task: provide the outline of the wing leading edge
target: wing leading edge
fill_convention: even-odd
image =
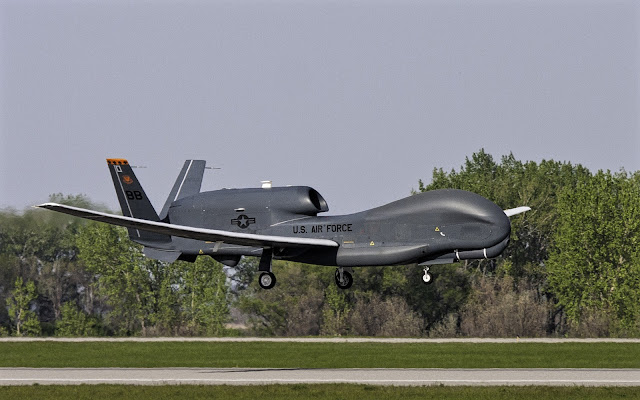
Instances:
[[[271,247],[275,246],[292,247],[314,246],[321,247],[339,247],[337,242],[326,239],[302,238],[253,234],[241,233],[171,224],[105,213],[56,203],[45,203],[37,206],[37,207],[51,210],[87,219],[94,220],[124,227],[144,230],[152,232],[204,241],[221,242],[240,245],[262,247]]]

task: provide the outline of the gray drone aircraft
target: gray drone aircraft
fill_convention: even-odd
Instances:
[[[467,191],[451,189],[434,190],[418,194],[372,209],[348,215],[317,216],[328,209],[327,202],[315,189],[304,186],[273,187],[267,182],[262,188],[228,189],[200,192],[205,165],[203,160],[187,160],[158,216],[126,159],[106,159],[124,216],[116,215],[54,203],[44,203],[39,207],[106,223],[127,227],[131,241],[144,245],[144,253],[147,257],[168,262],[179,260],[194,261],[198,255],[207,255],[228,266],[234,267],[244,255],[259,257],[260,287],[271,289],[277,282],[271,268],[273,258],[336,267],[335,280],[339,288],[346,289],[353,284],[352,267],[417,264],[424,266],[423,283],[428,284],[433,281],[428,266],[465,260],[494,258],[503,252],[509,241],[511,227],[509,217],[530,210],[526,207],[503,210],[488,199]]]

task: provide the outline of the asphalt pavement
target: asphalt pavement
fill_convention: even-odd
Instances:
[[[386,368],[372,369],[318,369],[242,368],[0,368],[0,385],[65,384],[125,384],[148,385],[179,384],[229,385],[298,384],[339,383],[409,386],[443,385],[452,386],[464,385],[485,386],[508,385],[522,386],[529,385],[564,386],[640,386],[640,369],[390,369]]]

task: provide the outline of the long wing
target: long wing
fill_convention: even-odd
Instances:
[[[288,247],[303,247],[307,246],[328,247],[339,247],[338,243],[332,240],[324,239],[303,238],[240,233],[164,223],[111,214],[54,203],[45,203],[37,206],[37,207],[51,210],[83,218],[126,227],[198,240],[217,242],[217,241],[232,244],[261,247],[271,247],[275,246]]]

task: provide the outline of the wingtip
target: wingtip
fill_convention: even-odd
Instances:
[[[504,210],[504,213],[509,217],[523,213],[531,210],[531,208],[527,206],[523,206],[515,208]]]
[[[60,206],[60,204],[51,202],[48,202],[37,205],[31,207],[35,208],[48,209],[53,209]]]

